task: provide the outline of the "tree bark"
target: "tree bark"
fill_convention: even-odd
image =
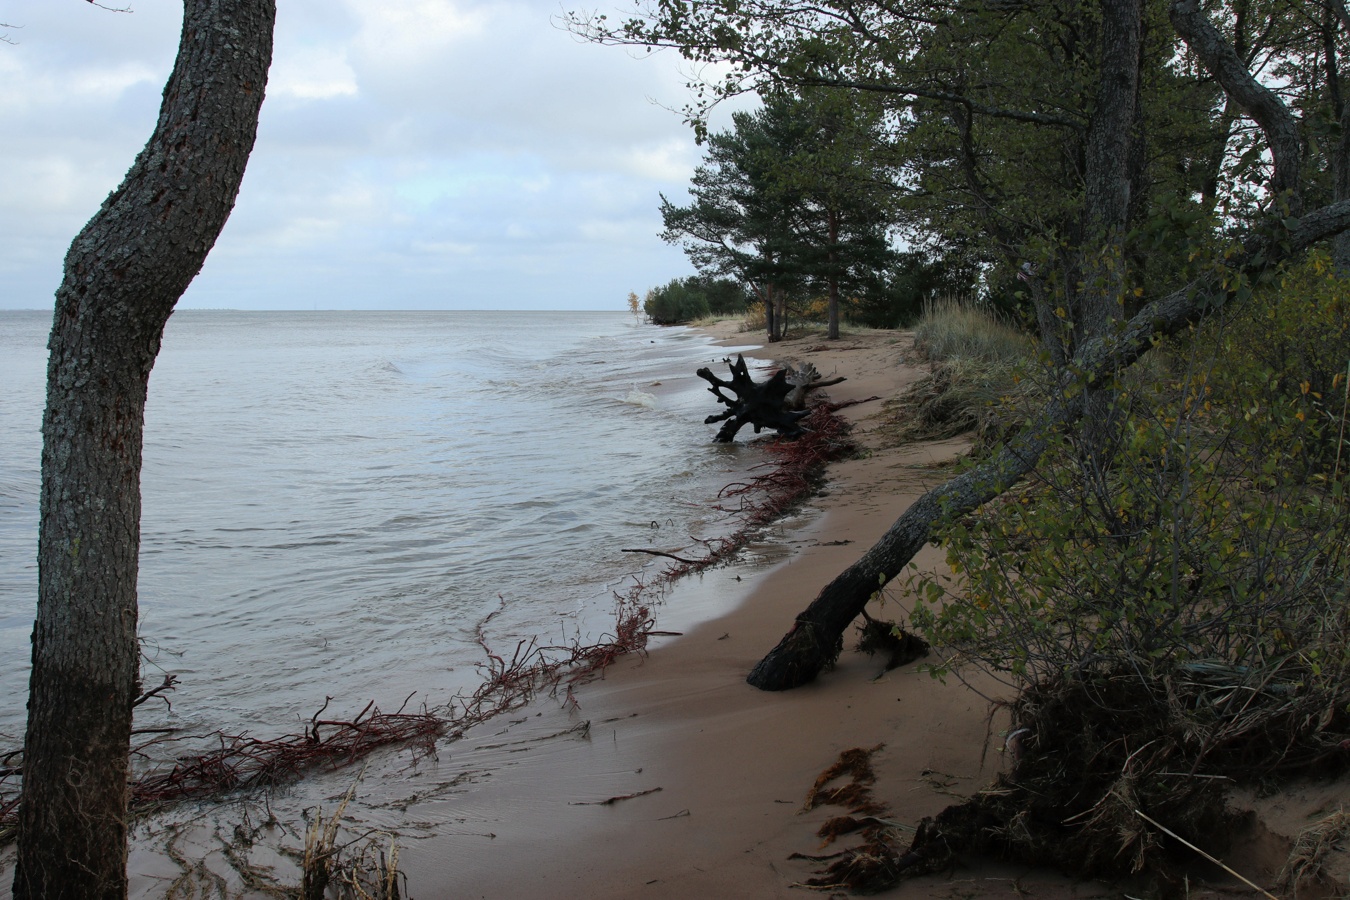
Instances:
[[[839,328],[839,302],[838,273],[836,269],[839,231],[839,212],[830,209],[827,213],[829,248],[828,252],[827,323],[827,340],[838,340],[840,335]]]
[[[275,0],[186,0],[179,52],[164,94],[156,129],[124,180],[75,239],[66,257],[49,345],[48,396],[44,418],[39,543],[39,594],[34,631],[18,852],[13,894],[19,900],[125,897],[126,893],[128,762],[132,704],[138,692],[137,588],[143,419],[149,377],[169,315],[200,268],[232,209],[256,133],[272,48]]]
[[[1083,220],[1079,245],[1074,254],[1080,268],[1069,280],[1069,290],[1077,295],[1070,307],[1074,312],[1074,348],[1109,333],[1113,323],[1123,317],[1128,280],[1126,241],[1132,189],[1136,179],[1130,163],[1143,157],[1134,151],[1143,138],[1137,131],[1141,72],[1142,6],[1139,0],[1102,0],[1099,53],[1100,69],[1095,108],[1089,122],[1085,151]],[[1119,417],[1114,414],[1116,390],[1097,384],[1084,385],[1085,401],[1081,448],[1086,471],[1099,481],[1105,478],[1107,459],[1119,428]]]
[[[1274,164],[1273,174],[1267,187],[1273,196],[1286,198],[1289,216],[1301,214],[1301,143],[1296,119],[1280,97],[1258,81],[1234,48],[1201,10],[1198,0],[1174,0],[1169,9],[1170,20],[1178,34],[1225,91],[1260,127],[1266,138]]]

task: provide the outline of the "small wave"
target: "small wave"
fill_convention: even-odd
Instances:
[[[657,408],[658,403],[656,396],[652,394],[633,388],[622,400],[623,403],[651,409]]]

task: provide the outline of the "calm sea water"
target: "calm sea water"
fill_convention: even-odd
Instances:
[[[675,550],[726,526],[712,498],[759,459],[753,449],[713,445],[702,419],[716,408],[693,370],[728,354],[696,332],[638,324],[628,314],[571,312],[281,312],[181,311],[172,316],[152,379],[147,413],[140,589],[145,682],[157,684],[159,668],[180,676],[172,707],[148,715],[192,728],[278,733],[309,717],[330,695],[348,712],[371,700],[391,710],[413,691],[432,705],[477,684],[475,625],[496,608],[490,640],[507,651],[534,635],[546,642],[599,635],[611,621],[612,595],[651,559],[619,552],[628,546]],[[48,312],[0,312],[0,675],[0,741],[11,746],[22,735],[29,649],[37,582],[35,548]]]

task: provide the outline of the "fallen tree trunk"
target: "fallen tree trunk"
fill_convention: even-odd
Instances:
[[[1083,391],[1071,388],[1099,381],[1132,364],[1153,346],[1158,337],[1178,332],[1222,307],[1235,296],[1234,281],[1218,277],[1213,283],[1192,283],[1146,306],[1118,332],[1086,343],[1061,375],[1061,400],[1050,403],[1038,420],[1026,426],[985,463],[924,494],[903,513],[872,548],[822,589],[776,646],[749,672],[747,682],[763,690],[786,690],[808,683],[838,658],[845,629],[858,616],[879,588],[900,573],[929,539],[935,525],[944,520],[970,513],[1011,487],[1035,466],[1046,446],[1046,435],[1075,423],[1083,414]],[[1318,241],[1350,228],[1350,201],[1341,201],[1304,216],[1301,220],[1288,219],[1265,236],[1254,237],[1230,271],[1257,270],[1293,256]]]

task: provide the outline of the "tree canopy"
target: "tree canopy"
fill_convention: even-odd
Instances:
[[[897,190],[883,140],[880,105],[838,92],[810,91],[773,93],[758,111],[735,113],[731,130],[709,135],[707,157],[692,179],[690,204],[681,207],[662,197],[665,240],[682,244],[700,272],[738,278],[751,287],[765,304],[771,339],[782,337],[788,297],[813,291],[829,297],[830,336],[837,338],[840,290],[856,295],[877,292],[894,257],[890,240],[892,200]]]

